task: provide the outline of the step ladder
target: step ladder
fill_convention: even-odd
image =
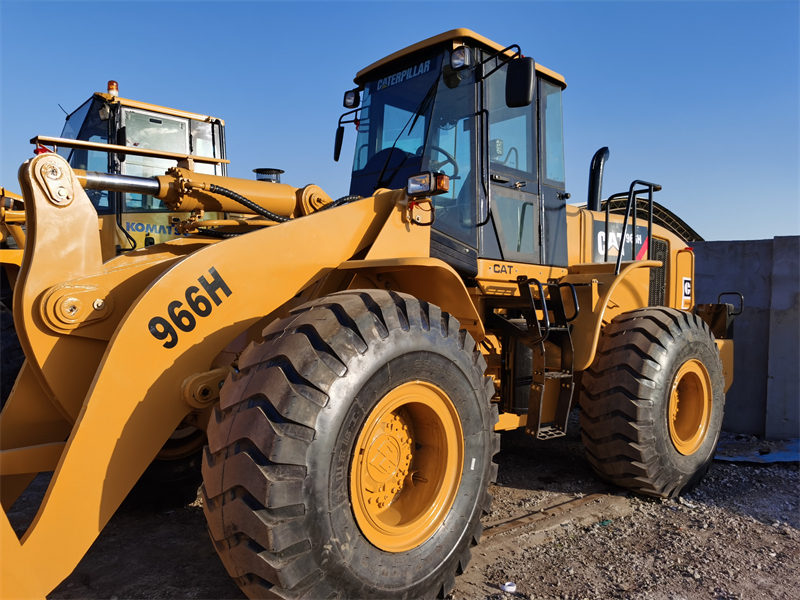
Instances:
[[[579,315],[579,306],[574,285],[567,283],[541,282],[536,279],[521,276],[516,279],[523,305],[521,311],[527,326],[527,331],[509,320],[493,315],[490,326],[496,327],[531,348],[533,364],[527,415],[526,432],[540,439],[549,439],[565,435],[574,392],[574,355],[570,323]],[[558,397],[554,421],[543,423],[542,418],[545,390],[555,385],[559,386]],[[567,316],[561,291],[567,287],[571,293],[574,310],[572,315]],[[560,351],[559,367],[546,366],[547,348]]]

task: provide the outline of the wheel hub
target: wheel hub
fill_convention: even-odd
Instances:
[[[422,544],[434,534],[446,517],[456,496],[463,466],[464,443],[462,430],[458,414],[451,400],[441,388],[426,382],[411,382],[399,386],[387,394],[368,415],[356,443],[350,475],[350,493],[354,516],[361,531],[372,544],[385,551],[403,552]]]
[[[671,440],[677,451],[684,455],[691,455],[699,449],[705,439],[707,433],[711,415],[712,397],[710,378],[704,365],[696,359],[691,359],[682,365],[673,381],[670,397],[668,414],[669,428]]]
[[[382,432],[369,446],[366,452],[367,458],[366,472],[362,480],[363,492],[368,505],[375,504],[378,508],[382,508],[391,503],[396,496],[402,491],[404,481],[407,475],[412,455],[412,439],[409,433],[409,428],[402,415],[389,413],[381,418],[377,429]]]

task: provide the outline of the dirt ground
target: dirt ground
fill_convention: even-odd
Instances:
[[[453,598],[531,599],[548,598],[570,599],[619,598],[667,600],[694,599],[800,599],[800,475],[797,463],[752,466],[741,463],[715,462],[701,486],[680,500],[661,501],[632,496],[596,480],[584,458],[575,422],[568,437],[543,442],[515,432],[504,434],[492,512],[484,518],[486,530],[466,573],[457,578]],[[245,598],[226,573],[209,540],[199,500],[188,507],[156,513],[139,511],[123,505],[70,577],[54,590],[49,598]],[[45,491],[49,476],[41,474],[8,515],[17,531],[23,530],[34,516],[36,501]],[[516,591],[508,594],[499,587],[506,582],[515,582]],[[744,444],[765,444],[754,439],[744,439]]]

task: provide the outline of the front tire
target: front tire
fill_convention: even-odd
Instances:
[[[610,482],[649,496],[674,497],[697,486],[710,466],[721,429],[725,401],[722,365],[714,338],[707,325],[696,315],[670,308],[646,308],[618,315],[605,329],[594,363],[582,376],[581,411],[581,435],[589,462],[599,475]]]
[[[407,295],[380,291],[347,291],[327,296],[302,306],[264,332],[265,343],[250,346],[240,358],[240,373],[230,378],[223,388],[220,406],[209,425],[209,444],[203,461],[204,507],[212,539],[227,570],[249,597],[319,598],[337,594],[346,598],[442,597],[453,589],[456,574],[464,571],[482,531],[480,518],[492,501],[486,490],[498,470],[491,457],[499,450],[499,436],[493,432],[498,410],[489,402],[494,388],[483,374],[486,365],[474,342],[453,317],[434,306]]]

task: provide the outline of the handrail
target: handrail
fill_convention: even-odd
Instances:
[[[636,227],[637,213],[636,200],[638,195],[647,192],[648,214],[647,260],[651,260],[652,243],[653,211],[654,213],[653,193],[662,190],[661,185],[641,180],[633,180],[627,193],[623,192],[612,195],[606,200],[605,209],[605,241],[604,262],[608,262],[609,233],[610,201],[619,198],[627,196],[626,208],[614,274],[619,276],[627,232],[628,220],[633,210],[632,221],[633,230],[632,243],[632,260],[636,260]],[[635,190],[637,185],[645,186],[645,189]]]
[[[175,160],[191,160],[202,163],[223,164],[230,164],[229,160],[225,159],[188,154],[162,151],[142,148],[86,141],[44,136],[36,136],[30,140],[30,144],[45,146],[49,145],[55,148],[59,146],[67,148],[90,150],[111,153],[127,154]]]

